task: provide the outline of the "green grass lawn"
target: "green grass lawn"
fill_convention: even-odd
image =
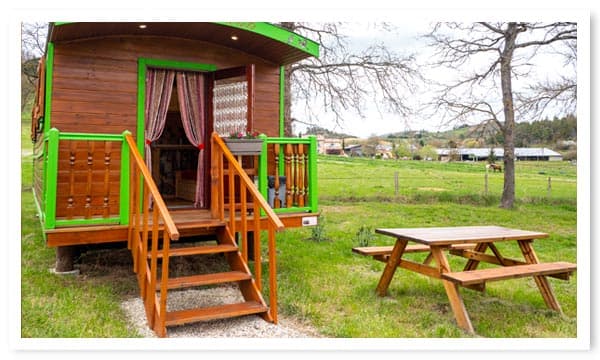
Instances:
[[[541,211],[532,205],[510,212],[493,207],[482,209],[464,205],[448,204],[409,205],[398,203],[369,203],[328,204],[321,207],[326,218],[325,234],[330,240],[319,243],[309,240],[311,230],[303,229],[288,230],[279,238],[280,303],[284,311],[312,321],[326,336],[337,337],[460,337],[466,335],[457,328],[442,285],[439,281],[399,269],[389,289],[389,296],[384,298],[377,297],[374,291],[385,264],[352,253],[351,248],[356,245],[355,234],[361,225],[376,227],[409,227],[495,224],[525,229],[546,229],[551,235],[549,239],[538,241],[535,247],[542,261],[576,261],[576,242],[574,220],[570,223],[563,218],[569,211],[549,208]],[[486,294],[463,289],[464,300],[477,334],[486,337],[576,337],[576,276],[569,282],[550,279],[564,312],[562,316],[547,310],[533,280],[522,279],[490,283]],[[519,253],[515,243],[499,247],[504,254],[517,257]],[[393,245],[391,237],[375,236],[372,245]],[[545,226],[545,221],[557,220],[551,227]],[[464,260],[453,260],[453,265],[459,267]],[[413,257],[423,259],[422,255],[414,254]]]
[[[568,163],[524,162],[517,164],[517,202],[514,210],[499,209],[498,205],[501,194],[502,174],[489,173],[490,193],[487,198],[483,195],[484,163],[401,162],[321,157],[319,163],[319,188],[325,241],[306,240],[312,237],[311,229],[289,229],[279,239],[280,305],[284,311],[309,320],[328,337],[462,337],[467,336],[457,328],[442,283],[399,268],[389,289],[389,296],[380,299],[374,291],[385,264],[352,253],[351,248],[358,245],[357,233],[360,228],[495,225],[548,232],[550,238],[536,241],[535,248],[541,261],[576,261],[577,237],[576,168]],[[478,337],[576,337],[577,285],[575,276],[568,282],[550,279],[564,315],[547,310],[533,279],[520,279],[489,283],[485,294],[465,289],[461,292]],[[520,252],[516,244],[508,243],[499,247],[505,256],[520,258]],[[393,238],[374,235],[370,245],[393,245]],[[397,171],[400,180],[399,195],[395,194],[394,175]],[[458,268],[464,263],[464,259],[452,259],[452,264]],[[550,197],[547,188],[548,175],[553,179]]]
[[[129,270],[122,266],[114,266],[109,259],[100,259],[95,262],[87,261],[80,276],[57,276],[51,273],[55,259],[54,250],[46,247],[31,190],[32,176],[32,155],[28,124],[22,123],[22,148],[21,176],[22,180],[21,201],[21,337],[26,338],[68,337],[79,338],[112,337],[138,337],[137,333],[127,322],[124,314],[119,307],[123,297],[134,294],[135,278]]]
[[[517,163],[517,202],[514,210],[498,209],[502,183],[502,174],[489,173],[489,194],[484,194],[484,165],[480,163],[399,162],[320,157],[318,166],[321,221],[325,239],[312,239],[314,228],[287,229],[278,235],[278,290],[280,313],[307,321],[327,337],[378,338],[395,337],[400,338],[469,337],[456,326],[442,284],[438,281],[399,269],[389,289],[389,296],[379,298],[374,291],[384,264],[352,253],[351,248],[357,245],[356,234],[360,228],[483,225],[490,224],[548,232],[551,236],[534,244],[541,261],[576,261],[577,238],[576,169],[567,163]],[[22,232],[21,285],[21,337],[137,337],[136,332],[128,325],[119,305],[124,298],[136,295],[137,288],[127,255],[112,250],[99,250],[86,253],[81,260],[81,275],[72,277],[58,277],[48,272],[54,263],[54,251],[45,247],[31,192],[31,155],[26,123],[22,133],[22,201],[21,218]],[[462,294],[478,336],[498,338],[534,337],[555,338],[572,338],[577,336],[577,275],[568,282],[549,279],[565,314],[559,315],[546,308],[533,280],[523,279],[490,283],[485,294],[463,289]],[[370,245],[392,244],[392,239],[373,235]],[[502,244],[501,250],[507,255],[519,255],[518,249]],[[397,171],[400,190],[395,194],[394,179]],[[547,188],[549,175],[552,181],[551,194]],[[461,259],[456,259],[453,265],[460,265]]]

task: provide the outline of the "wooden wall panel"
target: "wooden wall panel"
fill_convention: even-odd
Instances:
[[[146,58],[192,62],[216,65],[218,69],[233,67],[254,63],[256,72],[255,93],[255,130],[274,136],[279,135],[279,66],[239,51],[205,42],[184,39],[157,37],[110,37],[55,44],[52,116],[52,125],[62,131],[100,133],[120,133],[126,129],[136,135],[137,89],[137,58]]]
[[[255,78],[255,98],[254,121],[254,129],[269,136],[275,137],[279,136],[279,67],[275,67],[270,69],[262,69],[262,71],[256,71]]]
[[[57,185],[56,212],[57,219],[75,219],[99,217],[117,217],[119,213],[120,179],[121,142],[87,141],[75,141],[63,140],[59,146],[59,155]]]

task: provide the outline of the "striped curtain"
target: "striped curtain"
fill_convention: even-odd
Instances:
[[[151,144],[160,138],[164,129],[175,77],[175,72],[172,70],[148,68],[146,75],[145,113],[145,158],[148,169],[152,172]]]
[[[204,98],[204,77],[202,73],[198,72],[177,72],[177,87],[179,106],[184,130],[188,141],[198,149],[198,159],[196,183],[196,189],[194,207],[199,208],[205,208],[204,171],[204,158],[205,118],[204,113],[205,109]]]

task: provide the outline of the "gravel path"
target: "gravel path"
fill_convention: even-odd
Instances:
[[[208,338],[237,337],[252,338],[310,338],[321,337],[318,332],[306,325],[292,319],[279,316],[278,326],[267,322],[258,316],[254,315],[236,318],[210,321],[167,328],[169,338],[203,337]],[[217,287],[208,289],[196,290],[175,291],[169,293],[168,306],[169,311],[240,302],[244,300],[236,287]],[[157,337],[146,324],[145,312],[141,298],[137,297],[123,302],[121,306],[131,323],[142,337]]]

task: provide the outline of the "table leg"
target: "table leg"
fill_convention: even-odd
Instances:
[[[474,329],[471,322],[458,288],[458,285],[450,281],[442,279],[443,284],[456,320],[459,327],[470,333],[474,333]],[[431,251],[438,265],[440,273],[451,272],[450,267],[443,250],[439,247],[431,246]]]
[[[399,264],[407,244],[407,240],[397,239],[391,254],[387,262],[382,275],[378,284],[376,290],[379,296],[385,296],[390,283],[397,268]]]
[[[475,270],[478,266],[480,262],[479,260],[469,259],[466,264],[463,270],[464,271],[466,271]],[[488,244],[486,243],[478,243],[473,250],[476,252],[480,252],[483,253],[487,250]]]
[[[533,276],[534,279],[547,306],[552,309],[562,314],[562,310],[553,292],[548,279],[544,276]],[[518,243],[522,253],[527,263],[532,264],[536,264],[540,262],[532,246],[533,240],[519,240]]]

